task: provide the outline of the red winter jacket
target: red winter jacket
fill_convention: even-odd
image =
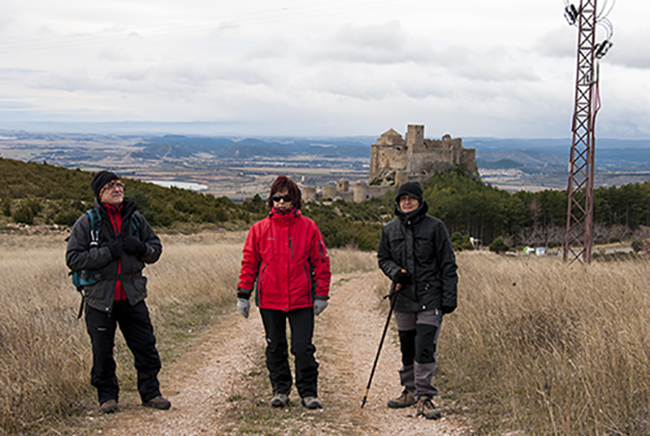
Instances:
[[[302,216],[300,210],[291,210],[289,214],[282,215],[272,210],[268,217],[254,224],[249,231],[244,247],[241,272],[239,278],[238,293],[249,296],[257,280],[257,301],[260,308],[286,311],[313,306],[313,298],[328,299],[331,276],[329,258],[322,236],[317,226],[311,219]]]

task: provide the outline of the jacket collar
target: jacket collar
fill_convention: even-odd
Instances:
[[[121,205],[121,209],[122,215],[124,219],[130,217],[137,208],[137,204],[135,201],[125,198]],[[95,206],[101,215],[107,216],[110,206],[100,202],[95,198]]]
[[[300,209],[291,208],[287,213],[281,213],[275,208],[271,208],[269,214],[269,218],[276,224],[280,226],[287,226],[292,224],[296,222],[301,215]]]

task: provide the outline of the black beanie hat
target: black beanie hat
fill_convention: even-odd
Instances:
[[[414,198],[415,198],[422,202],[423,198],[423,190],[419,182],[409,181],[411,182],[406,182],[401,185],[398,190],[395,200],[397,202],[399,202],[399,198],[403,195],[407,194]]]
[[[91,182],[91,188],[95,196],[95,197],[99,198],[100,192],[104,186],[114,180],[119,180],[119,177],[115,173],[103,170],[95,174]]]

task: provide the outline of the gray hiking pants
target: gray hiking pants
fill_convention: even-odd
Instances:
[[[423,397],[430,398],[438,394],[437,389],[431,384],[436,361],[435,355],[437,342],[442,321],[442,312],[435,309],[417,312],[410,312],[394,311],[398,329],[402,358],[402,367],[399,371],[401,384],[405,391],[413,392],[418,400]]]

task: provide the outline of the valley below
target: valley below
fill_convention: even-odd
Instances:
[[[109,169],[125,177],[227,197],[234,201],[240,201],[258,194],[263,196],[276,176],[283,173],[303,185],[318,189],[333,185],[342,178],[349,180],[351,185],[358,181],[368,182],[370,158],[370,145],[377,139],[372,137],[324,138],[234,138],[167,135],[163,136],[47,133],[0,130],[0,157],[17,160],[42,162],[71,169],[90,171]],[[470,139],[464,141],[465,147],[475,147],[481,180],[498,188],[512,192],[522,190],[534,192],[549,189],[560,190],[567,189],[568,178],[566,153],[556,140],[549,140],[547,151],[539,151],[543,146],[536,142],[512,144],[504,140],[500,146],[497,140],[489,142]],[[603,155],[603,164],[595,166],[594,187],[620,186],[650,180],[650,164],[644,157],[647,152],[639,147],[601,150],[598,155]],[[534,149],[512,149],[516,147],[537,147]]]

